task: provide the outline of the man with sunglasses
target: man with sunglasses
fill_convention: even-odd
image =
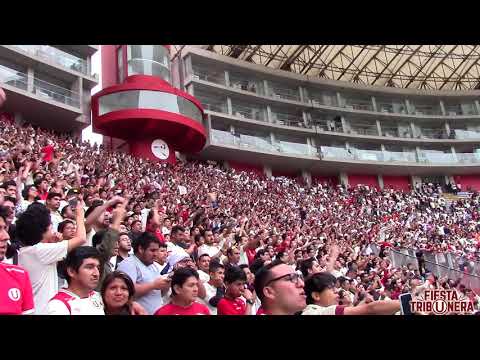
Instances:
[[[302,315],[393,315],[400,310],[400,302],[396,300],[373,301],[373,302],[348,307],[337,305],[338,301],[338,294],[334,292],[336,279],[331,273],[324,272],[311,275],[305,282],[305,289],[308,305],[302,313]]]
[[[255,275],[255,279],[254,283],[255,291],[262,304],[262,308],[256,314],[275,315],[293,315],[305,308],[306,304],[306,297],[304,287],[303,277],[292,270],[290,266],[285,264],[278,260],[276,260],[271,263],[261,268]]]

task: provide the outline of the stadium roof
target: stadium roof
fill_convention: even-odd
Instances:
[[[403,88],[409,88],[431,90],[465,90],[480,89],[480,45],[202,45],[201,47],[216,53],[277,69],[303,74],[308,76],[366,84]]]

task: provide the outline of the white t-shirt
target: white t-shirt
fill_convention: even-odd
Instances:
[[[209,310],[211,315],[217,315],[217,308],[209,304],[209,300],[217,294],[217,288],[211,285],[207,282],[204,285],[206,292],[206,296],[202,299],[197,297],[197,301],[204,304],[208,307]]]
[[[204,285],[210,280],[210,278],[209,274],[208,274],[202,270],[198,270],[199,277],[201,281]]]
[[[34,298],[35,310],[35,314],[43,315],[47,313],[47,303],[58,293],[59,280],[57,272],[57,263],[66,257],[68,248],[68,241],[63,241],[56,243],[39,243],[33,246],[24,247],[19,250],[18,261],[20,266],[27,270],[30,276]]]
[[[92,246],[93,244],[93,237],[96,233],[95,229],[92,227],[90,231],[86,234],[86,242],[85,246]]]
[[[208,254],[211,258],[212,257],[217,254],[220,250],[219,248],[213,245],[210,245],[204,244],[198,248],[198,255],[199,257],[204,254]]]
[[[303,310],[302,315],[343,315],[343,313],[344,307],[342,306],[337,305],[333,305],[326,307],[310,304]]]
[[[105,315],[104,310],[104,305],[101,296],[98,292],[91,291],[88,297],[82,298],[66,289],[61,289],[57,295],[53,299],[49,301],[47,308],[48,315]]]

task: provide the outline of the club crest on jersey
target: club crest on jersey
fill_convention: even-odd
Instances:
[[[8,290],[8,294],[9,298],[13,301],[19,301],[21,297],[21,293],[19,289],[17,288],[12,288]]]

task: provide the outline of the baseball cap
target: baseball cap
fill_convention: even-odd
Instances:
[[[167,258],[167,262],[168,264],[170,269],[171,269],[178,263],[190,257],[186,252],[174,252]]]

